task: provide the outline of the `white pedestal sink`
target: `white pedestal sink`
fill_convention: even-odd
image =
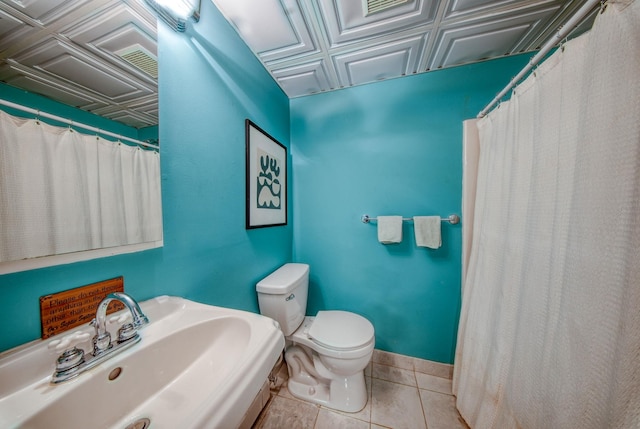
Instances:
[[[253,313],[201,304],[180,298],[163,296],[140,303],[151,322],[140,333],[142,340],[131,348],[73,379],[56,385],[50,383],[57,356],[46,348],[49,341],[35,341],[0,355],[0,427],[15,428],[65,427],[70,429],[90,427],[111,428],[126,428],[135,422],[148,421],[153,428],[233,428],[238,426],[279,358],[284,347],[283,334],[271,319]],[[92,333],[92,327],[86,326],[82,329]]]

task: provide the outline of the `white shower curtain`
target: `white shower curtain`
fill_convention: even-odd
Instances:
[[[640,1],[609,4],[605,12],[599,15],[591,32],[567,43],[518,86],[511,98],[478,123],[481,148],[472,250],[463,298],[454,371],[454,391],[460,413],[472,428],[570,429],[640,428]]]
[[[82,251],[158,241],[162,240],[162,226],[160,180],[160,162],[158,153],[109,141],[65,128],[52,126],[37,120],[18,118],[0,111],[0,262],[11,261]]]

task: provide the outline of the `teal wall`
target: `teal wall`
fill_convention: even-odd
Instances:
[[[179,295],[202,302],[258,312],[254,283],[280,265],[291,260],[292,226],[247,231],[244,227],[245,169],[244,120],[249,118],[285,145],[289,146],[289,101],[246,46],[210,2],[202,2],[202,20],[184,34],[178,34],[159,23],[159,69],[160,119],[159,135],[162,147],[162,181],[165,248],[0,276],[0,350],[4,350],[40,337],[39,300],[40,296],[123,275],[125,280],[125,290],[140,301],[161,294]],[[88,122],[86,114],[29,94],[17,94],[9,87],[1,86],[0,94],[4,98],[10,92],[27,103],[38,98],[33,107],[78,120],[81,116]],[[112,123],[97,126],[133,137],[134,131]]]
[[[165,233],[163,281],[167,292],[206,302],[258,312],[255,284],[274,269],[291,260],[293,226],[245,230],[245,119],[249,118],[285,146],[289,148],[289,102],[287,97],[211,2],[205,0],[202,4],[201,20],[184,34],[176,33],[159,23],[160,105],[160,143],[162,148],[163,206]],[[292,212],[289,206],[289,220]]]
[[[159,138],[159,128],[156,124],[155,126],[150,126],[143,128],[138,129],[138,139],[142,141],[152,141],[152,143],[156,143]]]
[[[322,309],[345,309],[367,316],[375,324],[377,349],[443,362],[453,362],[460,298],[461,225],[443,224],[443,248],[434,251],[415,247],[411,223],[404,226],[404,242],[386,247],[377,242],[375,224],[361,224],[360,215],[400,214],[404,216],[460,213],[462,162],[462,121],[476,114],[528,60],[528,56],[518,56],[290,100],[284,94],[210,1],[202,4],[202,20],[180,35],[159,23],[160,113],[159,137],[162,149],[162,182],[165,247],[154,250],[0,276],[0,351],[40,337],[38,297],[121,275],[125,276],[125,289],[140,301],[161,294],[178,295],[206,303],[258,311],[254,283],[283,263],[293,260],[312,265],[308,315]],[[247,117],[289,148],[289,226],[245,231],[245,149],[244,122]],[[0,85],[0,95],[52,112],[133,137],[136,130],[91,123],[86,113]]]
[[[365,224],[360,221],[361,215],[443,215],[461,212],[462,164],[462,120],[474,117],[527,61],[528,56],[518,56],[397,79],[291,100],[291,138],[293,165],[294,239],[294,257],[296,261],[310,263],[311,273],[308,314],[324,309],[344,309],[362,314],[373,322],[376,332],[376,348],[406,355],[447,363],[453,362],[460,305],[461,245],[461,225],[442,224],[442,247],[437,250],[416,247],[412,223],[404,223],[402,244],[386,245],[378,244],[376,224]]]

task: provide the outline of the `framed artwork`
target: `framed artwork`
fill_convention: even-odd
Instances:
[[[246,134],[246,229],[287,225],[287,151],[288,149],[251,121],[248,118],[245,122]]]

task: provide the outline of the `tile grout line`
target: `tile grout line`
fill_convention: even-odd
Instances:
[[[420,402],[420,406],[425,426],[426,429],[429,429],[427,419],[425,408],[423,403],[422,394],[417,378],[415,369],[414,368],[413,374],[416,385],[416,386],[418,393],[418,397]]]
[[[313,424],[313,428],[315,429],[317,425],[319,417],[320,412],[322,408],[322,406],[319,406],[317,409],[317,414],[316,412],[315,418]]]
[[[413,374],[413,378],[416,382],[416,388],[418,391],[418,398],[420,401],[420,411],[422,411],[422,420],[424,420],[424,428],[429,429],[429,425],[427,422],[427,413],[425,413],[424,409],[424,405],[422,402],[422,395],[420,392],[420,386],[418,383],[418,377],[416,374],[415,366],[415,362],[414,361]]]
[[[426,429],[429,429],[429,425],[427,419],[426,412],[422,399],[422,394],[421,389],[418,388],[418,392],[420,400],[421,409],[425,425]]]

